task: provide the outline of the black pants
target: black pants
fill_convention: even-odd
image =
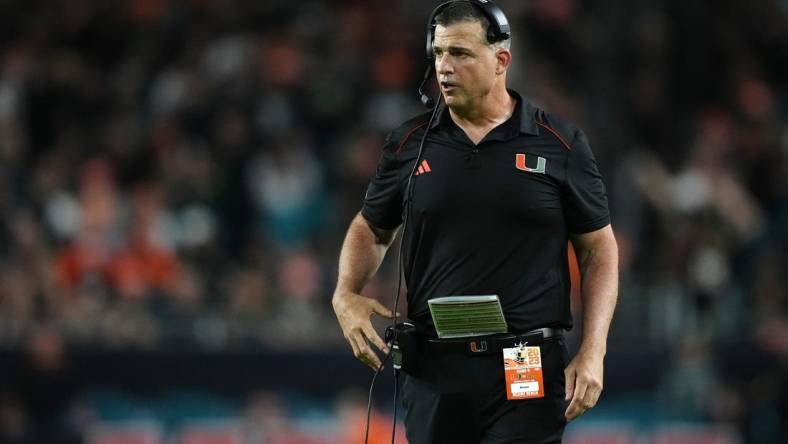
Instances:
[[[409,444],[545,444],[560,443],[566,423],[564,415],[568,402],[564,401],[565,389],[564,369],[568,363],[568,352],[563,337],[550,338],[539,344],[542,356],[545,393],[544,398],[523,400],[506,400],[506,394],[502,355],[470,356],[458,354],[420,356],[422,369],[416,377],[403,372],[399,374],[400,397]]]

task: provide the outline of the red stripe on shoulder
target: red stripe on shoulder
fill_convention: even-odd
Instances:
[[[566,142],[556,130],[549,126],[543,123],[537,121],[536,123],[540,126],[551,132],[561,143],[567,150],[571,150],[571,149],[570,145]]]
[[[412,129],[407,133],[400,143],[395,153],[396,155],[400,152],[404,145],[414,132],[420,128],[426,125],[427,125],[428,122],[423,122]]]

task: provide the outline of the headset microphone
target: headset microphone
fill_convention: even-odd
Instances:
[[[421,101],[424,106],[431,109],[436,105],[434,101],[425,91],[424,93],[424,88],[431,76],[434,71],[434,66],[431,62],[428,66],[423,79],[418,89],[419,96]]]

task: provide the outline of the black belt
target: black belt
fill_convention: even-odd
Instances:
[[[547,339],[561,337],[563,334],[561,329],[553,328],[541,328],[521,333],[509,333],[461,338],[451,339],[438,339],[432,338],[412,324],[405,322],[386,329],[385,341],[392,346],[393,365],[395,369],[402,369],[411,374],[415,375],[423,358],[428,355],[455,354],[463,354],[471,356],[481,356],[500,353],[502,349],[516,346],[521,344],[538,345]]]
[[[467,354],[472,356],[485,355],[496,353],[500,353],[504,348],[509,348],[514,347],[522,343],[528,345],[536,345],[541,343],[548,338],[558,337],[563,335],[562,330],[555,328],[541,328],[522,333],[509,333],[461,338],[443,339],[428,339],[425,345],[427,353],[442,353]]]

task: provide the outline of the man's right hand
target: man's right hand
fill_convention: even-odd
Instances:
[[[371,321],[371,315],[374,313],[384,317],[391,318],[393,313],[377,301],[348,291],[337,291],[332,298],[332,304],[345,338],[352,348],[355,357],[376,371],[382,365],[379,357],[369,344],[371,344],[384,353],[389,353],[389,349],[373,327]]]

